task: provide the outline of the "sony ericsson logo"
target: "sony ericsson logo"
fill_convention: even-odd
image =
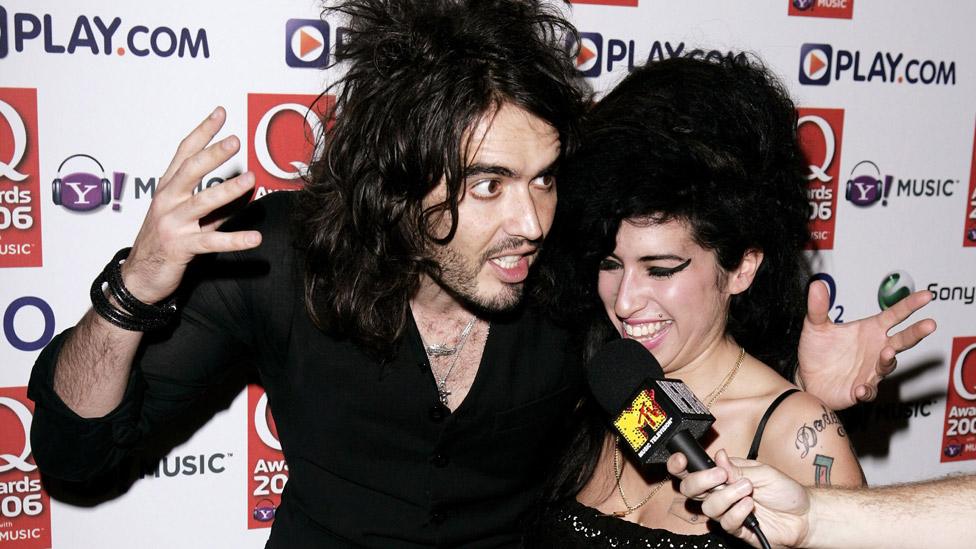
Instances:
[[[16,469],[22,472],[28,473],[34,471],[37,467],[33,464],[27,461],[31,454],[30,433],[30,429],[32,421],[32,415],[29,409],[21,402],[13,398],[7,397],[0,397],[0,406],[4,406],[14,413],[22,427],[25,442],[23,448],[18,455],[6,453],[0,454],[0,473],[4,473]]]
[[[911,276],[906,271],[898,270],[888,274],[883,278],[878,290],[878,303],[882,310],[888,309],[915,291],[915,284]],[[967,305],[976,304],[976,286],[944,285],[938,282],[931,282],[924,288],[932,294],[934,301],[947,301],[960,302]]]
[[[877,296],[879,306],[882,310],[886,310],[915,291],[915,285],[911,276],[905,271],[898,270],[885,275],[878,289]]]
[[[79,16],[71,23],[56,19],[52,14],[10,13],[0,5],[0,58],[7,57],[11,48],[19,54],[29,48],[38,48],[49,54],[73,54],[86,51],[94,55],[109,55],[168,58],[174,56],[181,58],[210,58],[210,45],[206,29],[174,28],[166,26],[150,26],[145,24],[125,25],[120,17],[110,18]],[[35,40],[39,42],[36,46],[32,44]]]
[[[954,61],[909,58],[902,52],[878,51],[872,54],[854,50],[834,49],[832,45],[820,43],[804,43],[800,50],[799,82],[804,85],[826,86],[832,81],[850,80],[856,82],[873,83],[877,82],[934,85],[956,85],[956,67]]]

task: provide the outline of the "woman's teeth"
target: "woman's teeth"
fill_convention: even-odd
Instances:
[[[656,335],[660,331],[672,323],[669,319],[665,321],[652,322],[633,325],[628,323],[623,323],[624,330],[627,336],[635,339],[648,337]]]

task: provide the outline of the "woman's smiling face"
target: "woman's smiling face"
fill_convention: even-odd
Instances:
[[[737,290],[729,283],[735,274],[724,271],[718,264],[714,252],[703,248],[694,241],[687,223],[673,220],[662,223],[627,220],[620,224],[613,253],[601,262],[598,280],[598,292],[609,319],[622,337],[635,339],[653,353],[667,372],[673,371],[691,362],[725,333],[730,295]]]

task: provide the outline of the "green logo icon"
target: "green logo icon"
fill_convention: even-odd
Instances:
[[[913,293],[915,289],[914,282],[908,273],[900,270],[887,274],[883,279],[879,287],[877,296],[879,305],[882,311],[891,307],[904,298]]]

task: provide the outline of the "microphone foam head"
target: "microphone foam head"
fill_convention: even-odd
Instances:
[[[637,341],[625,338],[609,342],[592,358],[587,367],[587,378],[592,393],[600,405],[612,416],[618,414],[629,402],[629,398],[646,378],[664,379],[663,370],[653,355]]]

